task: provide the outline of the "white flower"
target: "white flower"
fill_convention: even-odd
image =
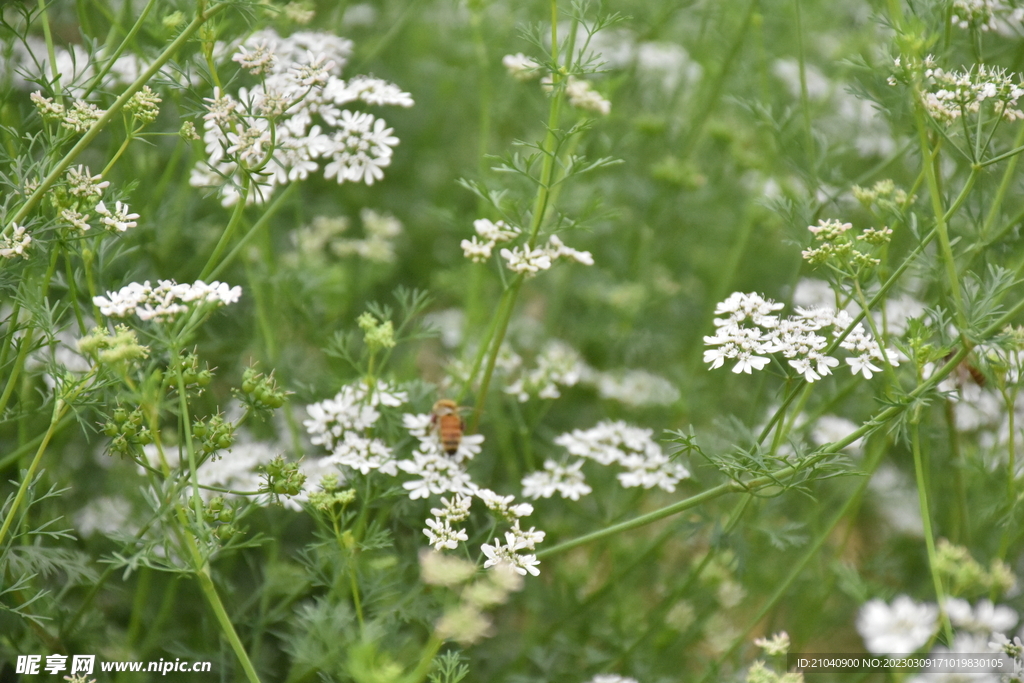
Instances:
[[[653,439],[651,430],[633,427],[623,422],[612,422],[604,421],[589,430],[576,430],[555,438],[553,442],[566,448],[570,454],[591,459],[603,465],[617,464],[628,470],[617,475],[621,485],[628,487],[660,488],[670,492],[674,491],[678,482],[690,476],[688,470],[680,463],[671,461]]]
[[[514,79],[521,81],[527,81],[537,77],[540,73],[541,67],[536,61],[526,56],[522,53],[518,53],[514,55],[505,55],[502,60],[502,63]]]
[[[427,535],[429,543],[438,551],[445,549],[453,550],[457,549],[460,541],[464,542],[468,541],[468,536],[466,530],[454,529],[450,526],[449,520],[427,519],[425,522],[428,528],[423,529],[423,533]]]
[[[463,521],[469,517],[472,498],[469,496],[457,495],[452,496],[451,500],[441,497],[443,508],[431,508],[431,514],[440,519],[444,519],[451,522],[459,522]]]
[[[324,171],[325,178],[336,178],[339,184],[346,181],[363,182],[370,186],[377,180],[384,178],[382,169],[391,165],[392,147],[398,144],[399,140],[391,134],[393,129],[385,128],[386,124],[383,119],[378,119],[367,113],[353,113],[347,110],[342,112],[342,117],[339,123],[340,130],[330,137],[335,146],[330,156],[332,161],[326,165]]]
[[[346,431],[341,441],[336,444],[330,459],[338,464],[358,470],[361,474],[366,475],[373,469],[392,476],[397,475],[397,466],[390,448],[379,439],[366,438],[353,431]]]
[[[569,76],[566,86],[566,94],[571,105],[575,107],[603,115],[610,114],[611,103],[594,90],[588,81]]]
[[[302,423],[310,435],[312,443],[333,450],[348,431],[363,432],[375,424],[380,414],[367,398],[364,385],[345,385],[335,397],[307,406],[306,410],[310,417]]]
[[[542,270],[547,270],[552,266],[549,254],[544,250],[539,248],[531,250],[527,247],[516,247],[511,250],[507,249],[501,249],[500,254],[506,261],[509,269],[520,274],[524,274],[528,277],[536,274]]]
[[[76,197],[81,198],[98,197],[102,195],[102,191],[110,185],[109,181],[102,181],[102,176],[98,175],[92,176],[90,170],[82,164],[74,168],[69,168],[65,176],[65,181],[67,184],[69,193]]]
[[[268,40],[257,41],[251,50],[244,45],[239,45],[237,53],[231,59],[238,62],[240,66],[254,75],[263,75],[271,72],[277,61]]]
[[[107,292],[106,296],[97,296],[93,298],[94,304],[99,307],[102,314],[111,317],[125,317],[134,313],[142,320],[170,320],[194,307],[210,304],[220,306],[237,302],[241,295],[241,287],[231,287],[224,283],[214,282],[208,285],[200,280],[192,284],[179,284],[172,280],[161,280],[155,288],[147,280],[143,284],[130,283],[117,292]]]
[[[899,596],[889,605],[879,599],[873,599],[862,606],[857,619],[857,629],[864,640],[866,649],[873,654],[907,654],[915,652],[929,641],[937,628],[939,611],[937,605],[917,603],[906,596]]]
[[[476,486],[462,467],[456,462],[438,453],[425,453],[414,450],[412,460],[400,460],[397,465],[401,470],[421,478],[403,483],[403,487],[409,492],[410,498],[414,500],[447,493],[455,493],[467,496],[474,495]]]
[[[478,242],[476,236],[472,236],[469,240],[463,239],[460,244],[465,257],[477,263],[482,263],[487,261],[491,256],[494,242]]]
[[[1018,622],[1018,614],[1012,608],[1001,605],[997,606],[987,599],[980,600],[973,610],[967,601],[959,598],[946,598],[944,606],[952,624],[958,628],[985,634],[1010,631]]]
[[[587,251],[579,251],[567,246],[555,235],[550,235],[546,251],[552,260],[563,258],[571,260],[584,265],[593,265],[594,261],[591,253]]]
[[[479,219],[474,221],[474,228],[477,234],[483,239],[492,243],[496,243],[510,241],[516,238],[520,233],[519,228],[507,225],[504,221],[500,220],[495,223],[487,219]]]
[[[597,674],[587,683],[639,683],[636,679],[615,674]]]
[[[81,233],[87,232],[90,228],[88,221],[88,214],[84,214],[69,208],[60,210],[59,217],[73,228],[77,230]]]
[[[487,506],[490,511],[507,520],[518,520],[518,518],[528,516],[532,514],[534,509],[532,505],[528,503],[512,504],[515,498],[513,495],[502,496],[489,489],[483,488],[479,488],[475,491],[475,495]]]
[[[560,465],[552,460],[546,460],[544,464],[544,470],[530,473],[522,479],[522,496],[536,500],[541,497],[549,498],[557,492],[563,497],[574,501],[592,492],[592,488],[586,484],[581,470],[584,460],[578,460],[567,466]]]
[[[110,232],[124,232],[130,228],[136,227],[137,224],[135,219],[139,218],[139,214],[131,213],[128,205],[119,201],[115,203],[115,212],[109,211],[102,200],[95,207],[96,212],[101,216],[100,221]]]
[[[32,237],[27,233],[26,228],[15,223],[11,224],[12,229],[10,234],[0,239],[0,258],[10,259],[16,256],[28,257],[27,251],[32,242]]]
[[[507,545],[502,547],[500,539],[495,539],[493,545],[487,544],[482,544],[481,549],[487,559],[484,564],[485,569],[504,564],[511,567],[517,574],[524,575],[528,572],[534,576],[540,575],[537,566],[539,562],[534,554],[518,554],[515,537],[509,538],[510,534],[506,534]]]

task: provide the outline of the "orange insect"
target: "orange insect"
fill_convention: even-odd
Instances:
[[[455,401],[448,399],[440,399],[433,406],[431,418],[432,427],[438,436],[444,451],[451,456],[457,452],[462,439],[464,423],[459,414],[460,409]]]

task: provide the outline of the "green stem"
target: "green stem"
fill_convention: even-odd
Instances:
[[[108,55],[104,55],[106,61],[102,68],[93,79],[87,88],[85,93],[82,99],[88,99],[89,95],[96,89],[135,36],[141,28],[145,20],[152,9],[156,4],[157,0],[149,0],[132,27],[120,44],[112,54]]]
[[[130,130],[117,151],[106,165],[101,173],[101,177],[106,177],[107,175],[119,159],[127,149],[131,142],[134,138]]]
[[[198,278],[200,280],[205,280],[214,270],[218,261],[222,255],[242,218],[247,200],[250,187],[250,178],[246,174],[243,178],[241,191],[229,221],[218,242]]]
[[[911,439],[919,501],[930,571],[932,577],[940,612],[940,616],[947,641],[947,645],[951,647],[953,642],[953,633],[949,618],[945,608],[945,594],[938,571],[937,561],[927,491],[917,416],[915,415],[910,422]]]
[[[210,605],[225,636],[228,640],[245,673],[249,683],[260,683],[259,677],[225,609],[209,573],[208,565],[204,564],[197,572],[197,578],[201,588]],[[198,551],[194,547],[194,543],[190,543],[190,548],[194,549],[194,557],[198,560]]]
[[[38,6],[41,18],[48,57],[55,98],[58,103],[63,104],[63,93],[59,78],[60,76],[57,67],[54,44],[48,17],[46,0],[38,0]]]
[[[849,514],[861,498],[874,472],[881,460],[886,448],[880,447],[873,452],[870,460],[867,464],[866,473],[852,495],[849,496],[843,505],[818,535],[802,556],[796,562],[787,576],[776,588],[747,626],[732,642],[730,647],[711,665],[701,679],[702,683],[717,671],[722,661],[734,653],[774,606],[782,599],[793,583],[811,561],[815,557],[840,521]]]
[[[296,191],[297,183],[291,183],[271,202],[260,217],[221,262],[206,275],[212,279],[218,277],[225,267],[232,263],[238,255],[243,247],[247,245],[252,238],[259,233],[262,228],[266,226],[269,220]]]
[[[545,217],[548,211],[558,145],[557,129],[564,92],[563,83],[565,79],[561,73],[555,72],[552,76],[552,90],[546,134],[540,149],[544,156],[529,228],[526,249],[531,250],[535,247]],[[507,290],[508,301],[497,324],[495,337],[490,346],[490,353],[473,414],[471,431],[475,430],[482,414],[494,368],[524,277],[520,273]],[[551,58],[553,66],[559,64],[557,32],[557,0],[551,0]],[[566,57],[566,64],[571,63],[572,56],[571,51]]]
[[[937,150],[933,153],[927,135],[927,127],[920,93],[915,90],[915,120],[924,169],[940,244],[940,250],[951,292],[958,329],[962,338],[966,341],[967,324],[954,257],[952,251],[946,221],[946,211],[942,205],[942,198],[935,169],[934,161],[937,157]]]
[[[190,471],[190,479],[193,491],[192,496],[196,525],[202,524],[204,510],[199,488],[197,463],[192,433],[192,428],[187,399],[187,392],[181,368],[181,356],[179,351],[175,349],[172,353],[175,364],[175,375],[179,397],[179,408]]]
[[[24,477],[10,508],[0,529],[0,546],[4,545],[3,541],[6,536],[34,478],[42,457],[66,410],[69,405],[61,398],[56,398],[49,426]]]
[[[778,486],[779,482],[813,466],[861,438],[865,437],[882,427],[916,403],[919,398],[931,390],[954,369],[970,351],[970,347],[960,347],[941,368],[907,395],[902,403],[883,409],[859,428],[843,438],[819,448],[815,455],[800,464],[783,468],[769,476],[758,477],[744,482],[731,481],[646,514],[564,542],[538,552],[536,557],[541,558],[569,550],[584,544],[643,526],[686,510],[729,493],[744,492],[755,492],[764,488]],[[1014,316],[1024,309],[1024,299],[985,331],[984,339],[999,330]]]

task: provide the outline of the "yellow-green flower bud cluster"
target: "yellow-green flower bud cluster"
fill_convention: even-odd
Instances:
[[[77,345],[80,352],[97,362],[103,364],[115,365],[137,360],[145,359],[149,354],[148,347],[140,345],[135,332],[131,329],[124,325],[117,325],[114,334],[109,334],[105,329],[98,327],[94,328],[88,335],[80,339]]]
[[[364,341],[369,348],[371,353],[375,353],[379,350],[393,348],[396,344],[392,322],[390,320],[379,322],[370,312],[364,312],[357,320],[358,325],[364,332]]]

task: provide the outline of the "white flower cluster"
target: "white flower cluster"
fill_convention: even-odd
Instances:
[[[0,240],[0,258],[11,259],[17,256],[28,258],[27,251],[32,242],[32,237],[27,233],[26,228],[12,222],[10,234],[3,236]]]
[[[200,280],[192,284],[183,283],[179,284],[172,280],[161,280],[155,288],[147,281],[141,284],[133,282],[115,292],[107,292],[106,296],[95,296],[93,301],[103,315],[122,318],[134,314],[144,321],[154,320],[161,321],[168,321],[194,308],[209,304],[220,306],[237,302],[241,295],[241,286],[231,287],[225,283],[215,282],[208,284]]]
[[[536,357],[536,368],[522,371],[517,379],[506,387],[503,392],[517,397],[520,402],[527,402],[532,395],[545,399],[560,398],[559,385],[570,387],[578,383],[587,369],[577,351],[567,344],[558,340],[550,340]]]
[[[995,114],[1010,122],[1024,118],[1024,114],[1018,106],[1018,101],[1024,94],[1024,83],[1017,74],[1008,74],[1005,69],[991,66],[979,65],[965,71],[946,71],[934,64],[930,57],[925,62],[924,74],[932,85],[924,96],[924,105],[929,114],[940,123],[949,124],[969,114],[977,114],[985,102],[989,102]]]
[[[344,466],[365,475],[374,469],[394,477],[398,472],[392,449],[379,439],[367,435],[380,417],[379,406],[398,407],[408,400],[407,393],[397,389],[389,383],[379,382],[372,386],[360,382],[343,386],[335,397],[307,406],[308,419],[303,422],[313,444],[323,446],[332,453],[321,460],[326,465]]]
[[[567,465],[562,465],[549,459],[545,461],[543,470],[530,473],[523,478],[521,483],[523,496],[531,499],[548,498],[557,493],[563,498],[575,501],[592,492],[592,488],[586,483],[581,469],[585,461],[581,459]]]
[[[680,392],[670,381],[665,378],[641,369],[601,372],[593,371],[584,376],[582,381],[595,386],[601,398],[616,400],[627,405],[637,407],[674,404],[680,397]]]
[[[505,545],[503,546],[500,539],[495,538],[493,544],[482,544],[481,548],[487,559],[484,564],[485,569],[504,564],[510,567],[518,574],[524,575],[528,572],[534,576],[539,575],[538,565],[539,561],[534,553],[520,551],[534,551],[536,544],[542,542],[545,537],[545,532],[539,531],[532,527],[525,531],[520,528],[520,522],[516,518],[511,529],[505,533]]]
[[[839,360],[824,353],[830,343],[829,338],[818,332],[831,328],[831,337],[836,338],[850,326],[852,318],[848,313],[827,308],[804,309],[797,307],[797,315],[783,318],[773,314],[784,306],[753,293],[735,292],[717,306],[714,314],[725,317],[715,318],[716,332],[714,336],[704,336],[704,342],[709,347],[704,354],[704,362],[711,364],[711,369],[719,368],[728,360],[736,360],[732,372],[737,373],[763,369],[770,361],[770,354],[780,353],[806,381],[812,382],[831,374],[831,369],[839,365]],[[853,354],[845,360],[854,374],[862,374],[867,380],[882,369],[876,363],[898,365],[896,351],[883,351],[878,342],[858,323],[839,346]]]
[[[196,166],[190,179],[191,185],[220,187],[223,205],[230,206],[238,201],[243,166],[260,174],[255,176],[256,188],[247,196],[250,202],[264,202],[276,186],[306,178],[324,163],[324,177],[342,182],[364,182],[371,185],[383,177],[383,169],[390,165],[394,146],[399,142],[383,119],[343,107],[359,101],[371,105],[413,106],[412,96],[387,81],[359,75],[346,81],[339,77],[351,48],[351,42],[325,33],[297,32],[284,39],[268,28],[247,39],[233,59],[263,80],[251,89],[241,88],[235,97],[217,90],[208,102],[203,138],[208,158]]]
[[[466,520],[470,515],[471,497],[456,494],[450,499],[441,497],[442,507],[430,509],[435,518],[426,520],[427,528],[422,531],[428,538],[429,543],[438,551],[445,549],[454,550],[458,548],[458,543],[468,541],[468,536],[466,530],[454,528],[450,525]]]
[[[995,10],[997,4],[991,0],[954,0],[952,8],[951,22],[962,29],[968,29],[973,25],[984,31],[996,30],[997,26]]]
[[[380,263],[390,263],[395,261],[394,239],[402,233],[402,223],[396,218],[389,214],[382,214],[368,208],[364,208],[359,212],[365,236],[361,239],[356,238],[348,239],[336,239],[330,245],[331,251],[338,256],[356,255],[365,259]]]
[[[570,76],[566,86],[566,94],[569,102],[574,107],[603,115],[609,115],[611,107],[611,102],[603,97],[594,89],[589,81]]]
[[[127,204],[119,201],[115,202],[115,210],[111,212],[102,200],[96,205],[95,210],[100,216],[100,221],[110,232],[124,232],[130,228],[136,227],[137,223],[135,219],[140,218],[139,214],[131,212]]]
[[[554,261],[562,258],[586,265],[593,265],[594,261],[590,252],[580,251],[567,246],[555,235],[551,235],[546,246],[533,248],[526,244],[500,250],[500,256],[506,260],[508,269],[530,277],[541,271],[550,269]],[[521,230],[500,220],[495,223],[487,219],[479,219],[473,222],[476,234],[468,240],[462,240],[460,245],[466,258],[478,263],[482,263],[488,260],[497,244],[512,241],[521,235]]]
[[[876,598],[863,605],[857,619],[857,629],[864,640],[867,650],[875,654],[912,654],[932,640],[939,627],[939,607],[932,603],[917,603],[904,595],[896,598],[890,605]],[[936,647],[931,653],[936,659],[954,653],[960,654],[973,653],[977,655],[991,652],[993,660],[1001,658],[996,653],[1018,658],[1021,653],[1019,637],[1011,641],[1003,632],[1013,627],[1018,621],[1017,612],[1005,606],[994,606],[989,600],[982,600],[973,609],[966,601],[959,599],[947,599],[944,605],[951,624],[957,629],[951,645]],[[970,674],[940,674],[925,668],[920,675],[908,679],[913,683],[942,680],[951,682],[967,680],[994,683],[1007,679],[990,670],[979,670]]]
[[[510,226],[500,220],[495,223],[487,219],[479,219],[474,222],[474,228],[477,234],[469,240],[462,240],[461,244],[465,257],[475,262],[480,263],[484,262],[491,257],[493,249],[497,243],[511,241],[521,234],[520,229],[514,226]],[[484,241],[477,241],[478,236]]]
[[[589,430],[578,430],[560,435],[553,440],[556,444],[564,447],[571,455],[592,460],[603,465],[617,464],[627,470],[616,475],[620,483],[625,488],[640,487],[647,489],[657,487],[672,493],[680,481],[689,477],[690,473],[681,463],[673,462],[653,439],[651,430],[631,426],[623,422],[602,421]],[[543,491],[538,487],[531,487],[531,492]],[[577,467],[574,462],[569,468]]]
[[[533,79],[540,75],[541,71],[541,66],[534,60],[526,56],[522,53],[518,53],[514,55],[505,55],[502,60],[504,66],[512,77],[520,81],[528,81]]]

